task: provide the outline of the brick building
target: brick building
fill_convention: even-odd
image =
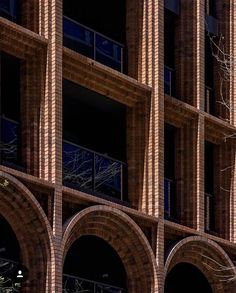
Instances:
[[[236,132],[236,118],[233,110],[236,80],[233,74],[223,86],[224,97],[232,105],[228,108],[221,103],[222,84],[219,75],[220,65],[212,55],[210,36],[223,37],[225,52],[236,55],[236,8],[234,0],[115,0],[87,1],[49,0],[0,0],[0,76],[1,80],[0,135],[1,146],[0,169],[0,274],[0,287],[13,287],[19,292],[41,293],[110,292],[116,293],[187,292],[235,292],[236,285],[233,279],[236,274],[232,261],[236,260],[235,175],[235,139],[230,139]],[[186,279],[190,280],[191,288],[186,283]]]

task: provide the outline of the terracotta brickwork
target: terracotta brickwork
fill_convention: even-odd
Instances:
[[[207,278],[214,293],[235,292],[235,282],[222,282],[216,277],[217,263],[227,267],[231,266],[236,257],[235,140],[235,76],[231,76],[224,93],[233,107],[228,111],[216,103],[216,116],[204,112],[205,98],[204,54],[205,30],[205,0],[180,0],[180,12],[175,23],[175,55],[176,97],[164,94],[164,22],[165,0],[126,0],[127,75],[119,72],[63,46],[63,0],[22,0],[20,25],[0,17],[0,50],[21,59],[21,138],[22,142],[21,155],[26,168],[24,172],[0,164],[0,214],[8,221],[15,233],[20,245],[22,262],[30,271],[22,292],[33,293],[63,293],[63,266],[66,255],[72,244],[83,235],[99,236],[112,246],[122,260],[127,276],[127,291],[131,293],[164,293],[165,277],[177,263],[186,262],[195,265]],[[63,78],[126,106],[127,178],[129,205],[96,196],[63,185],[63,158],[62,154],[63,124]],[[165,219],[164,162],[164,123],[175,127],[175,177],[178,220]],[[214,144],[214,163],[215,231],[206,231],[205,186],[205,141]],[[220,33],[225,36],[226,51],[235,54],[236,42],[235,22],[236,6],[233,0],[220,0],[216,9]],[[220,98],[220,82],[217,76],[219,64],[214,61],[214,80],[216,100]],[[236,271],[232,267],[231,274],[236,276]],[[222,278],[229,271],[223,271]],[[225,252],[230,250],[230,256]]]

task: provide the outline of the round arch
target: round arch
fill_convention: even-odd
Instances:
[[[13,230],[19,242],[22,262],[28,269],[28,274],[27,285],[23,292],[43,292],[41,293],[50,292],[50,284],[48,283],[50,276],[50,269],[48,260],[53,253],[52,231],[50,225],[46,216],[40,205],[31,192],[18,180],[12,176],[4,172],[0,171],[0,213],[7,221]]]
[[[191,236],[182,240],[173,246],[168,255],[166,260],[164,272],[164,278],[166,279],[167,274],[178,264],[184,262],[189,263],[195,266],[205,275],[209,282],[211,286],[214,293],[233,292],[235,291],[236,270],[232,262],[229,257],[226,253],[218,244],[213,241],[200,236]],[[235,279],[230,282],[226,282],[231,278],[235,278]]]
[[[101,238],[110,244],[118,254],[122,261],[126,271],[128,283],[128,289],[129,293],[148,293],[157,291],[157,270],[155,257],[149,244],[144,234],[135,222],[128,216],[124,213],[114,208],[106,206],[99,205],[87,208],[74,216],[70,220],[65,223],[64,230],[64,234],[62,244],[62,252],[64,260],[71,245],[80,237],[86,235],[93,235]]]

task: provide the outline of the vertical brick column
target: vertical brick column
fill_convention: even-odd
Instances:
[[[21,120],[22,138],[21,136],[22,144],[22,151],[23,165],[26,167],[27,173],[38,176],[38,164],[39,166],[38,150],[39,146],[38,145],[39,115],[39,111],[41,95],[40,83],[41,77],[39,68],[42,61],[38,55],[38,59],[34,58],[27,59],[21,62]]]
[[[164,58],[164,41],[163,37],[164,27],[164,0],[143,0],[143,6],[142,33],[140,42],[141,54],[140,70],[139,77],[140,81],[152,87],[151,107],[150,111],[149,130],[149,135],[147,142],[145,156],[145,168],[146,172],[144,178],[145,190],[145,194],[143,194],[142,207],[146,213],[159,217],[161,221],[158,223],[157,238],[157,250],[156,257],[159,270],[159,282],[163,281],[164,255],[164,224],[163,220],[164,212],[164,131],[164,66],[163,62]],[[164,283],[159,285],[164,288]]]
[[[205,221],[205,212],[204,210],[205,206],[204,201],[205,203],[205,196],[204,175],[204,161],[205,161],[204,157],[205,131],[204,120],[204,116],[199,114],[198,123],[197,135],[196,154],[197,167],[196,174],[196,205],[195,220],[194,218],[195,225],[194,225],[198,231],[204,231]]]
[[[61,249],[62,227],[62,33],[62,8],[63,4],[62,0],[49,0],[40,2],[40,22],[41,26],[39,30],[48,40],[48,49],[45,88],[45,96],[42,102],[41,114],[40,143],[41,160],[40,163],[40,177],[45,179],[55,184],[53,207],[53,221],[54,247],[55,259],[53,256],[51,261],[52,273],[52,293],[62,292],[62,260]]]
[[[205,76],[204,71],[205,71],[204,67],[205,57],[204,59],[205,52],[204,48],[205,44],[205,0],[201,0],[199,1],[194,1],[194,25],[193,29],[194,49],[193,62],[194,62],[193,66],[194,70],[194,77],[192,81],[193,82],[194,104],[199,110],[204,110],[205,90]]]
[[[142,78],[140,81],[152,87],[153,91],[152,91],[150,115],[149,126],[149,136],[146,148],[146,157],[147,171],[145,175],[145,179],[148,183],[146,194],[147,201],[143,207],[146,205],[146,213],[157,216],[163,216],[163,203],[164,169],[163,163],[164,161],[164,87],[163,76],[164,72],[163,57],[163,1],[158,1],[144,0],[144,15],[143,24],[146,28],[146,33],[142,35],[142,41],[141,46],[144,47],[144,43],[146,49],[142,50],[141,63],[142,64],[140,69]]]

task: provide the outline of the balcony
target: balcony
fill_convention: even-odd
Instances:
[[[17,22],[17,0],[1,0],[0,3],[0,16],[1,16],[8,19],[9,20],[14,21],[12,22]]]
[[[125,163],[116,160],[106,155],[101,154],[64,140],[63,143],[63,181],[66,186],[77,189],[81,191],[87,192],[119,202],[124,200],[123,184],[124,180],[124,170],[126,167]]]
[[[63,41],[65,46],[77,52],[101,63],[118,71],[123,72],[123,56],[124,46],[121,44],[93,30],[69,18],[64,16],[63,19]]]
[[[164,69],[164,93],[170,96],[174,96],[174,76],[175,72],[174,69],[171,68],[167,66],[165,66]]]
[[[7,118],[1,115],[0,120],[0,163],[3,165],[14,168],[20,170],[24,171],[24,168],[21,163],[20,154],[20,124],[17,122],[13,120]]]
[[[178,15],[179,15],[180,11],[180,1],[178,0],[165,0],[164,5],[165,8]]]
[[[89,280],[69,275],[65,274],[63,276],[63,293],[76,292],[97,293],[125,293],[128,292],[124,289],[114,286],[102,283]]]

